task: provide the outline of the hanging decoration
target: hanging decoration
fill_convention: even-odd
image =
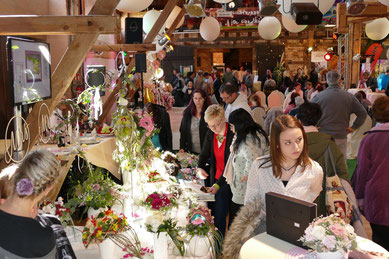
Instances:
[[[153,1],[154,0],[121,0],[118,5],[116,9],[117,9],[123,12],[130,13],[134,13],[139,12],[149,7]]]
[[[269,17],[264,17],[260,22],[258,26],[258,30],[259,34],[263,39],[268,40],[273,40],[277,38],[280,35],[281,31],[281,24],[277,18],[273,16],[267,16]]]
[[[220,33],[220,26],[218,20],[213,17],[208,17],[204,18],[200,25],[200,34],[202,38],[206,41],[212,41],[216,40]]]
[[[302,31],[308,26],[306,25],[297,25],[294,20],[289,18],[284,15],[282,15],[282,24],[284,28],[288,31],[293,33],[297,33]]]
[[[372,40],[376,40],[376,41],[384,39],[389,33],[389,20],[386,18],[380,18],[373,20],[373,21],[366,24],[365,31],[368,38]]]
[[[147,34],[148,34],[154,25],[158,18],[160,14],[160,11],[154,9],[147,12],[146,13],[143,18],[143,31]],[[162,26],[160,32],[159,30],[159,34],[163,34],[162,33],[164,29],[164,26]]]

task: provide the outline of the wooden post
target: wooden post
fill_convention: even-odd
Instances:
[[[349,71],[348,72],[350,80],[350,84],[356,84],[359,82],[360,78],[360,61],[354,61],[353,62],[352,57],[358,53],[361,54],[361,42],[362,24],[360,23],[350,23],[349,26],[349,53],[347,53],[347,59]]]

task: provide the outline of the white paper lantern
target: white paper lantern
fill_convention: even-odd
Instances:
[[[214,0],[214,2],[221,3],[222,4],[231,2],[233,0]]]
[[[166,22],[166,28],[170,28],[174,21],[181,11],[181,8],[177,6],[176,5],[167,19]],[[175,29],[181,27],[183,25],[184,21],[184,16],[183,16],[179,23],[176,27]]]
[[[272,40],[277,38],[280,34],[282,29],[281,24],[277,18],[273,16],[269,16],[265,17],[259,22],[258,29],[259,34],[263,39],[268,40]]]
[[[379,0],[377,1],[384,5],[389,6],[389,0]]]
[[[212,41],[216,40],[220,33],[220,27],[219,23],[215,18],[211,17],[207,17],[203,19],[200,25],[200,34],[203,39],[207,41]]]
[[[160,14],[160,11],[155,10],[151,10],[147,12],[146,13],[143,17],[143,30],[146,34],[149,33],[152,28],[157,20]],[[163,25],[159,33],[160,34],[161,34],[164,28],[164,26]]]
[[[294,19],[293,18],[290,12],[291,12],[291,3],[314,3],[317,7],[318,1],[316,0],[282,0],[278,2],[281,5],[278,10],[279,10],[281,14],[286,16],[287,18],[292,19]],[[335,0],[327,0],[321,1],[319,0],[319,9],[323,15],[324,14],[327,13],[334,4],[335,2]]]
[[[290,31],[288,32],[297,33],[302,31],[308,26],[306,25],[297,25],[293,19],[290,19],[283,15],[282,16],[282,24],[286,30]]]
[[[153,1],[154,0],[121,0],[118,5],[116,9],[120,10],[120,11],[128,13],[132,13],[139,12],[145,9],[150,6]]]
[[[373,20],[373,21],[366,24],[365,30],[367,37],[373,40],[381,40],[385,38],[389,33],[389,20],[386,18],[380,18]]]

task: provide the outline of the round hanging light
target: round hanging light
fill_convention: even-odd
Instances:
[[[130,13],[134,13],[139,12],[145,9],[150,6],[153,1],[154,0],[121,0],[117,6],[116,9],[117,9],[123,12]]]
[[[273,16],[269,16],[265,17],[259,22],[258,29],[259,34],[263,39],[268,40],[273,40],[277,38],[280,34],[282,29],[281,24],[277,18]]]
[[[166,28],[170,28],[174,21],[181,11],[181,8],[177,6],[176,5],[168,17],[166,21]],[[178,25],[177,25],[175,29],[181,27],[183,25],[184,21],[184,16],[183,16],[180,21]]]
[[[389,20],[386,18],[380,18],[373,20],[373,21],[366,24],[365,31],[368,38],[374,40],[381,40],[385,38],[389,33]]]
[[[207,41],[212,41],[216,40],[220,33],[220,27],[219,23],[215,18],[211,17],[207,17],[203,19],[200,25],[200,34],[203,39]]]
[[[306,25],[297,25],[294,20],[289,18],[284,15],[282,15],[282,24],[284,28],[288,31],[293,33],[297,33],[302,31],[308,26]]]

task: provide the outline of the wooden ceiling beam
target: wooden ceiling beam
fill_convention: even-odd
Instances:
[[[170,28],[168,29],[167,34],[169,36],[171,36],[180,22],[182,18],[183,18],[186,13],[186,9],[183,7],[182,7],[180,12],[176,17]]]
[[[0,35],[73,35],[79,33],[89,33],[112,34],[120,32],[120,26],[119,21],[116,17],[110,16],[24,16],[20,17],[16,16],[0,16]]]
[[[168,17],[174,8],[174,7],[176,4],[177,0],[169,0],[165,7],[159,16],[157,20],[150,31],[147,35],[143,42],[146,43],[152,43],[162,27],[165,23]],[[140,1],[142,0],[137,0]]]
[[[129,52],[133,51],[134,52],[138,52],[155,51],[156,49],[156,45],[154,44],[113,44],[109,45],[94,45],[91,49],[91,51],[104,52],[115,51],[113,52],[124,51]]]

